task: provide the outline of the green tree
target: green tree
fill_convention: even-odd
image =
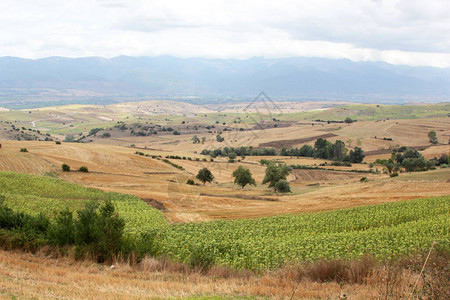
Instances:
[[[332,155],[330,158],[337,161],[342,161],[345,159],[347,150],[343,141],[339,140],[337,140],[333,146],[332,149]]]
[[[262,183],[263,184],[269,183],[269,187],[274,187],[277,182],[281,180],[286,180],[286,177],[289,175],[290,171],[290,167],[284,164],[277,164],[273,162],[269,162],[266,169],[265,174],[265,176]]]
[[[200,143],[200,139],[196,136],[198,135],[194,135],[191,140],[193,141],[193,145],[194,144]]]
[[[234,183],[241,186],[243,188],[248,184],[252,185],[256,185],[256,183],[254,179],[252,177],[250,170],[241,166],[240,166],[233,172],[232,176],[236,179],[234,179]]]
[[[437,139],[436,132],[434,131],[430,131],[428,134],[428,136],[430,143],[435,144],[439,141]]]
[[[217,142],[223,142],[224,140],[224,138],[219,134],[215,136],[217,137],[216,138]]]
[[[198,175],[197,173],[196,178],[205,184],[207,182],[212,182],[214,178],[214,177],[209,169],[205,168],[199,170]]]
[[[356,146],[354,150],[350,150],[349,156],[348,158],[350,162],[355,163],[361,163],[363,160],[365,156],[362,149]]]
[[[70,166],[64,163],[61,167],[63,172],[69,172],[70,170]]]
[[[345,118],[344,122],[348,124],[355,122],[349,117],[348,117],[346,118]]]
[[[285,193],[291,192],[290,185],[289,187],[289,182],[286,180],[280,180],[274,185],[274,189],[276,192]]]

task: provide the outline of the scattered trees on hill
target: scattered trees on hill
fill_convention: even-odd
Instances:
[[[256,184],[255,180],[252,177],[250,170],[241,166],[240,166],[233,172],[232,176],[236,179],[234,179],[234,183],[242,187],[243,189],[246,185],[250,184],[251,185],[256,185]]]
[[[212,182],[214,178],[214,177],[209,169],[205,168],[199,170],[198,175],[197,173],[196,178],[205,184],[207,182]]]

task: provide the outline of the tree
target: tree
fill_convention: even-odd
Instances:
[[[264,179],[262,183],[263,184],[269,183],[269,187],[274,187],[277,182],[281,180],[286,180],[286,177],[289,175],[290,171],[290,167],[284,164],[277,164],[273,162],[269,162],[266,169]]]
[[[240,166],[233,172],[232,176],[236,179],[234,179],[234,183],[241,186],[243,188],[248,184],[252,185],[256,185],[256,183],[254,179],[252,177],[250,170],[241,166]]]
[[[217,142],[223,142],[224,140],[224,138],[219,134],[215,136],[217,137],[216,138]]]
[[[437,139],[436,132],[434,131],[430,131],[428,134],[428,136],[430,143],[435,144],[439,141]]]
[[[205,143],[206,139],[206,137],[202,137],[201,142],[203,145]]]
[[[64,163],[61,167],[63,172],[69,172],[70,170],[70,166]]]
[[[205,184],[207,182],[212,182],[214,178],[214,177],[211,172],[211,171],[206,168],[202,168],[204,169],[199,170],[198,175],[197,173],[196,178]]]
[[[200,143],[200,139],[196,136],[198,135],[194,135],[191,140],[193,141],[193,145],[194,144]]]
[[[345,144],[343,141],[339,140],[337,140],[333,146],[332,149],[332,154],[331,158],[334,160],[339,161],[343,161],[346,156],[346,153],[347,149],[345,148]]]
[[[358,147],[355,147],[355,149],[350,151],[349,156],[349,161],[352,163],[361,163],[363,160],[365,156],[362,149]]]
[[[345,118],[344,122],[348,124],[355,122],[349,117],[348,117],[346,118]]]
[[[87,173],[88,172],[88,168],[85,166],[81,166],[79,169],[80,172],[84,172]]]
[[[291,192],[289,184],[290,183],[286,180],[279,180],[274,186],[274,190],[277,192],[286,193]]]

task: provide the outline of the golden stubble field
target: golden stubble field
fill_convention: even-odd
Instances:
[[[432,171],[410,174],[403,173],[398,178],[390,178],[385,174],[370,174],[336,171],[314,170],[293,170],[288,178],[291,183],[292,193],[287,195],[275,194],[265,185],[260,185],[266,169],[257,162],[257,157],[247,157],[242,162],[230,163],[223,158],[211,162],[195,161],[196,157],[204,157],[183,148],[179,151],[150,150],[99,144],[64,143],[57,145],[53,142],[39,142],[7,141],[3,140],[0,152],[0,169],[42,175],[56,176],[64,180],[103,190],[133,194],[150,203],[160,202],[165,208],[164,213],[167,219],[173,222],[201,221],[222,218],[249,218],[275,215],[279,214],[330,210],[348,207],[448,194],[449,190],[450,173],[449,169],[439,169]],[[233,184],[232,172],[240,165],[250,169],[258,185],[242,189]],[[194,186],[186,184],[187,178],[194,178],[199,169],[208,167],[216,178],[213,183],[204,185],[200,183]],[[185,170],[180,170],[154,158],[135,154],[136,150],[151,155],[175,155],[191,157],[193,161],[173,159],[171,161],[182,166]],[[293,164],[318,165],[324,161],[308,158],[277,157],[265,157]],[[449,148],[444,145],[429,148],[424,152],[434,154],[448,152]],[[354,164],[351,169],[368,170],[367,164]],[[64,162],[71,167],[71,172],[61,172],[61,166]],[[84,173],[77,171],[80,166],[87,166],[90,172]],[[364,176],[368,177],[369,181],[361,183],[360,178]],[[28,152],[20,152],[20,148],[27,148]],[[349,169],[344,167],[333,167],[337,169]]]

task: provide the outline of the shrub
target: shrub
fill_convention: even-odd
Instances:
[[[449,166],[446,164],[441,164],[440,167],[442,168],[446,168]]]
[[[392,172],[394,173],[390,174],[390,177],[396,177],[400,175],[396,172]]]
[[[56,141],[55,144],[60,145],[61,145],[61,142],[60,141]]]
[[[21,147],[20,152],[28,152],[27,148],[22,148]]]
[[[80,172],[84,172],[87,173],[88,172],[88,168],[85,166],[81,166],[79,169]]]
[[[286,180],[280,179],[274,186],[274,190],[277,192],[286,193],[291,192],[289,184],[290,183]]]
[[[188,179],[186,183],[190,185],[195,185],[195,184],[194,180],[190,179]]]
[[[360,180],[360,182],[367,182],[368,180],[368,178],[366,177],[362,177]]]
[[[63,172],[69,172],[70,170],[70,166],[64,163],[61,167]]]

